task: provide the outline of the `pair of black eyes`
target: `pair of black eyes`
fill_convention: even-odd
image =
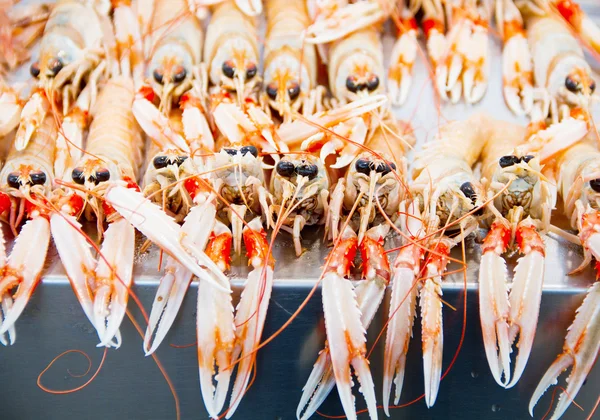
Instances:
[[[236,156],[239,152],[240,153],[244,156],[248,153],[249,153],[255,157],[258,157],[258,151],[256,147],[254,146],[244,146],[239,149],[235,149],[227,148],[224,149],[226,153],[232,156]]]
[[[166,167],[169,165],[174,165],[181,166],[188,157],[186,156],[179,156],[173,157],[161,155],[157,156],[153,159],[153,166],[157,169],[161,169]]]
[[[396,170],[396,165],[392,162],[389,166],[386,162],[381,162],[375,165],[375,162],[360,158],[356,161],[355,166],[356,171],[363,174],[368,175],[373,171],[386,175],[392,171],[390,170]]]
[[[45,173],[40,171],[41,172],[34,172],[29,174],[29,180],[24,184],[29,184],[30,186],[37,185],[42,185],[46,182],[47,178]],[[9,186],[16,189],[20,188],[22,184],[19,173],[13,172],[7,176],[7,182]]]
[[[377,75],[372,75],[367,81],[366,83],[357,83],[355,76],[348,76],[346,80],[346,88],[350,91],[354,93],[358,91],[366,89],[371,92],[377,89],[379,85],[379,79]]]
[[[97,169],[96,173],[88,178],[88,181],[93,182],[96,186],[101,182],[107,182],[110,178],[110,172],[106,168],[102,168],[98,170]],[[82,185],[86,182],[84,171],[81,167],[77,167],[73,169],[71,176],[74,182],[78,184]]]
[[[172,75],[172,82],[176,84],[178,84],[182,82],[186,77],[187,76],[187,72],[185,68],[181,67],[180,70]],[[153,73],[153,76],[156,82],[162,85],[164,81],[164,74],[163,70],[155,69]]]
[[[222,71],[225,76],[232,79],[234,78],[236,72],[235,65],[229,60],[223,63],[222,67]],[[246,70],[245,79],[248,80],[252,79],[257,73],[257,68],[255,64],[250,64]]]
[[[521,162],[521,161],[527,163],[535,157],[531,155],[527,155],[523,157],[518,157],[514,155],[506,155],[508,156],[504,156],[499,159],[499,163],[500,167],[504,168],[512,166]]]
[[[300,176],[304,176],[310,179],[314,179],[318,173],[318,169],[317,165],[311,164],[306,164],[294,165],[294,163],[289,161],[284,161],[282,160],[277,163],[276,168],[277,173],[281,176],[286,177],[290,177],[296,174]]]
[[[290,100],[295,100],[299,96],[300,92],[300,87],[298,83],[294,82],[287,89]],[[276,100],[278,92],[277,86],[273,83],[266,86],[266,92],[270,99]]]
[[[570,76],[567,76],[565,80],[565,87],[570,91],[574,93],[576,93],[581,90],[580,84],[576,81]],[[589,87],[592,93],[595,91],[596,85],[595,81],[592,81]]]
[[[48,68],[52,76],[54,77],[61,71],[64,66],[64,64],[61,59],[57,58],[50,63]],[[39,77],[40,71],[39,62],[33,62],[30,67],[30,74],[35,78]]]

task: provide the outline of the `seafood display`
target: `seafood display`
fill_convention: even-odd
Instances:
[[[296,418],[315,418],[328,397],[338,399],[345,417],[378,419],[378,408],[389,418],[396,408],[417,403],[429,410],[452,387],[443,381],[466,344],[465,331],[481,326],[478,351],[487,359],[485,374],[504,391],[535,375],[540,323],[550,244],[555,237],[571,244],[582,264],[567,274],[591,277],[589,266],[600,261],[600,138],[596,125],[596,64],[600,51],[600,28],[572,0],[306,0],[140,0],[119,2],[60,0],[33,6],[10,0],[0,5],[0,220],[5,226],[0,232],[0,344],[17,347],[16,328],[39,284],[42,289],[54,254],[80,305],[70,316],[82,316],[103,352],[123,352],[127,315],[143,338],[142,353],[154,359],[177,400],[176,391],[156,355],[167,350],[192,289],[196,286],[194,356],[197,360],[200,402],[211,419],[239,417],[251,403],[250,388],[272,364],[258,355],[306,310],[318,287],[321,298],[310,346],[303,348],[303,363],[313,363],[302,390],[282,387],[275,392],[297,392]],[[577,311],[567,332],[562,352],[527,396],[531,416],[542,395],[568,367],[573,367],[550,418],[563,416],[589,377],[600,350],[600,285],[592,281]],[[273,334],[269,323],[275,306],[284,308],[274,297],[293,255],[298,264],[315,267],[318,249],[319,275],[308,295]],[[455,307],[444,299],[452,275],[475,278],[478,317],[467,310],[466,289],[461,324],[447,322]],[[405,405],[413,329],[421,334],[422,395]],[[501,71],[502,111],[491,115],[478,108],[493,84],[494,65]],[[435,109],[416,117],[405,110],[427,94],[416,92],[415,81],[424,77]],[[135,290],[148,275],[158,282],[148,315]],[[453,358],[448,357],[447,330],[463,331]],[[502,57],[493,56],[490,38],[500,35]],[[130,312],[134,306],[145,319],[145,333]],[[370,364],[379,342],[381,366]],[[357,390],[364,398],[364,410],[356,402]],[[367,332],[379,328],[375,341]],[[148,257],[159,262],[149,270]],[[425,76],[414,69],[426,66]]]

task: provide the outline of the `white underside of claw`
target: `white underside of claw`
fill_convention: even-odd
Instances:
[[[92,257],[91,246],[85,239],[78,229],[81,229],[81,225],[74,216],[63,214],[54,213],[51,217],[50,222],[53,239],[62,263],[76,296],[81,305],[84,312],[95,328],[95,319],[93,313],[93,298],[90,286],[88,283],[88,276],[95,271],[96,265],[96,260]]]
[[[98,347],[104,346],[111,347],[113,339],[119,340],[119,328],[125,315],[129,294],[129,288],[133,279],[133,269],[135,245],[135,230],[126,220],[120,219],[109,224],[105,234],[96,269],[96,292],[94,298],[94,310],[95,324],[99,334],[100,340]]]
[[[540,153],[540,160],[543,162],[563,150],[569,147],[584,138],[588,131],[587,122],[573,118],[569,118],[553,125],[546,129],[538,132],[534,136],[539,137],[544,145]]]
[[[539,252],[531,251],[530,253],[520,258],[516,267],[509,297],[510,301],[510,318],[511,322],[510,333],[510,345],[514,342],[516,334],[519,334],[518,351],[515,363],[515,370],[511,377],[511,381],[506,387],[511,388],[518,382],[524,370],[533,346],[539,313],[543,286],[545,257]]]
[[[415,31],[411,30],[401,35],[392,48],[390,69],[388,74],[387,85],[391,99],[392,105],[400,106],[404,104],[408,96],[412,82],[412,68],[417,56],[418,44]]]
[[[9,133],[17,127],[21,118],[22,107],[19,103],[19,99],[16,93],[11,91],[5,91],[0,94],[0,137],[2,137]]]
[[[526,38],[521,34],[516,34],[505,43],[502,56],[503,90],[504,97],[507,104],[511,111],[517,115],[522,115],[529,114],[533,106],[533,87],[530,82],[530,77],[533,73],[533,66],[528,44]]]
[[[600,282],[596,282],[589,290],[582,304],[578,309],[574,322],[569,328],[563,348],[563,352],[549,368],[534,391],[529,404],[529,412],[533,417],[533,410],[538,401],[549,387],[556,384],[561,373],[573,365],[573,369],[567,381],[566,389],[560,393],[557,405],[550,420],[558,420],[566,411],[576,396],[592,368],[600,350]]]
[[[429,266],[426,275],[428,278],[421,289],[420,298],[422,325],[422,337],[423,359],[425,391],[425,401],[428,408],[432,407],[436,400],[441,379],[443,350],[443,336],[442,303],[441,298],[442,294],[440,273],[434,267]]]
[[[371,419],[377,419],[377,413],[374,386],[366,356],[366,332],[361,320],[361,315],[352,283],[334,272],[329,272],[324,276],[322,289],[325,320],[328,341],[331,351],[332,364],[339,396],[346,416],[350,419],[356,420],[355,400],[352,391],[352,375],[350,366],[352,366],[361,386],[361,391],[365,397]]]
[[[249,355],[258,345],[260,341],[265,322],[273,284],[273,272],[272,267],[268,266],[258,266],[249,273],[241,298],[236,310],[235,320],[236,330],[236,345],[233,356],[234,360],[240,358],[238,369],[231,396],[230,405],[226,416],[227,420],[232,417],[240,403],[246,390],[256,358],[256,354]]]
[[[148,200],[140,193],[122,186],[116,186],[109,189],[106,194],[106,199],[123,217],[166,252],[199,277],[213,284],[219,289],[230,293],[229,281],[212,260],[201,250],[191,244],[184,246],[181,241],[184,235],[181,228],[172,218],[167,215],[156,205]],[[206,268],[212,272],[213,276],[206,276]]]
[[[38,216],[26,222],[16,239],[7,262],[8,272],[20,273],[20,282],[12,304],[7,303],[8,311],[3,314],[4,318],[0,326],[0,335],[7,333],[13,326],[23,311],[40,279],[46,258],[50,240],[50,224],[46,218]],[[7,274],[0,281],[0,288],[3,288],[5,281],[10,283],[15,280],[11,274]]]
[[[509,302],[507,286],[508,275],[505,260],[494,251],[482,254],[479,275],[479,297],[480,317],[485,351],[492,375],[498,384],[504,388],[509,381],[510,376],[510,346],[508,336],[508,327],[507,322],[509,315]],[[505,380],[501,380],[504,372]]]
[[[399,267],[394,270],[394,274],[391,282],[392,286],[389,316],[385,345],[384,362],[383,397],[383,406],[385,414],[390,417],[389,408],[390,395],[393,383],[395,387],[394,405],[398,404],[402,390],[405,370],[406,356],[410,340],[412,336],[412,329],[416,313],[417,288],[415,283],[416,277],[414,271],[407,267]]]
[[[14,144],[15,149],[20,151],[25,149],[29,143],[31,137],[36,130],[42,123],[48,111],[48,102],[44,96],[40,93],[35,93],[25,105],[21,113],[20,123],[19,128],[15,137]]]
[[[189,145],[182,136],[177,133],[170,125],[169,119],[164,115],[149,101],[145,98],[141,97],[136,97],[133,103],[132,111],[139,125],[150,138],[160,143],[163,149],[171,148],[174,146],[184,152],[190,152]]]

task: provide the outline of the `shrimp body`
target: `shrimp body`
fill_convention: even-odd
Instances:
[[[14,324],[24,309],[40,280],[46,257],[50,239],[50,224],[48,218],[49,210],[47,204],[54,178],[53,168],[56,146],[57,127],[54,118],[47,116],[33,134],[26,149],[18,151],[13,143],[0,176],[0,200],[3,206],[1,210],[3,219],[7,213],[7,219],[16,237],[10,256],[7,257],[4,247],[1,248],[0,264],[0,342],[13,344],[16,338]],[[16,228],[26,215],[27,219],[17,236]],[[9,341],[5,340],[8,333]],[[11,291],[16,288],[16,293]]]
[[[312,114],[316,106],[320,105],[322,91],[310,92],[316,86],[317,70],[317,59],[315,49],[313,45],[303,43],[303,33],[310,22],[304,2],[291,2],[283,0],[269,0],[267,4],[267,31],[264,56],[264,85],[269,105],[274,109],[287,121],[291,121],[291,110],[297,111],[302,108],[304,114]],[[310,95],[320,95],[310,99]]]

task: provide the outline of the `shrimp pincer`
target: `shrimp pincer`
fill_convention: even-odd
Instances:
[[[600,189],[598,181],[600,177],[600,154],[590,134],[589,138],[572,146],[557,157],[551,170],[558,180],[558,190],[563,202],[566,215],[570,218],[572,227],[577,230],[579,242],[583,248],[584,262],[573,272],[578,272],[590,263],[593,257],[600,261],[600,235],[598,231],[600,224]],[[589,289],[581,305],[576,312],[575,318],[567,333],[563,347],[563,352],[550,366],[534,391],[529,404],[529,410],[531,415],[536,404],[547,389],[556,383],[562,372],[572,367],[571,373],[567,379],[567,386],[560,394],[557,404],[550,418],[554,420],[559,419],[574,400],[591,370],[600,350],[600,282],[596,281]]]
[[[51,116],[47,116],[33,134],[27,148],[18,151],[13,143],[7,158],[7,162],[0,173],[0,212],[5,222],[9,222],[16,237],[10,256],[6,256],[3,237],[0,256],[1,269],[0,288],[1,313],[0,326],[0,342],[7,344],[5,334],[7,333],[11,345],[16,341],[15,323],[27,304],[34,290],[40,281],[50,241],[50,229],[48,200],[51,192],[54,177],[53,168],[57,132],[58,128],[55,121]],[[27,220],[17,235],[16,229],[25,217]]]
[[[489,199],[496,198],[487,205],[492,219],[489,231],[483,242],[479,282],[480,316],[487,359],[494,378],[499,385],[509,388],[517,383],[524,370],[533,345],[541,301],[545,259],[545,245],[543,239],[550,226],[550,214],[555,205],[556,195],[555,187],[542,175],[539,157],[523,151],[526,131],[524,127],[481,117],[486,129],[481,140],[486,143],[482,153],[482,174],[487,180],[486,188]],[[518,260],[511,286],[509,287],[505,260],[502,255],[513,250],[524,255]],[[511,376],[510,363],[511,348],[518,334],[519,340],[514,372]]]

